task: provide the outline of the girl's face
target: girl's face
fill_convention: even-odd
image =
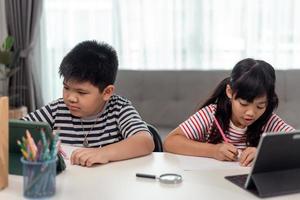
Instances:
[[[114,89],[114,86],[110,85],[105,88],[101,93],[99,88],[93,85],[89,82],[81,82],[69,80],[70,81],[64,81],[63,95],[64,103],[66,104],[72,115],[79,117],[87,117],[95,115],[102,111],[105,104],[109,99],[113,93]]]
[[[255,122],[258,118],[262,116],[266,110],[267,106],[267,96],[265,95],[261,97],[258,97],[253,100],[253,102],[249,102],[240,98],[236,98],[235,96],[237,95],[231,93],[233,92],[228,84],[226,91],[228,98],[230,98],[232,106],[232,113],[231,120],[235,126],[240,127],[238,128],[243,128],[247,127]]]

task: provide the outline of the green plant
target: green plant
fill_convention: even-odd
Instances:
[[[2,45],[2,50],[5,51],[11,51],[12,48],[14,43],[14,38],[11,36],[7,36],[5,40]]]
[[[14,38],[11,36],[7,36],[1,46],[0,51],[0,72],[3,76],[8,77],[12,76],[14,74],[18,71],[17,62],[19,59],[20,50],[15,49],[13,52]]]
[[[14,38],[11,36],[7,36],[4,41],[0,47],[0,96],[9,96],[9,100],[10,104],[11,107],[15,107],[18,106],[18,99],[20,99],[20,92],[16,90],[15,86],[11,87],[10,83],[10,79],[20,68],[20,66],[18,66],[18,62],[20,53],[20,50],[15,48],[14,45]]]

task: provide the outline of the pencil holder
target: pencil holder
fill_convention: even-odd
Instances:
[[[55,194],[56,186],[56,159],[40,162],[29,161],[24,159],[25,158],[21,158],[21,161],[23,165],[23,193],[25,197],[30,198],[40,198],[53,196]]]

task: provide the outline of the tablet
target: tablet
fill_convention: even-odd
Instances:
[[[52,132],[51,128],[49,124],[44,122],[35,122],[31,121],[17,120],[12,119],[10,120],[9,121],[9,173],[12,174],[18,175],[22,175],[22,165],[20,159],[22,156],[22,152],[21,154],[20,148],[17,143],[17,139],[18,140],[22,141],[22,137],[25,136],[25,133],[27,129],[31,134],[34,141],[38,141],[41,140],[41,136],[40,132],[42,128],[46,134],[47,138],[51,137],[51,132]]]
[[[296,131],[291,133],[264,133],[261,138],[257,149],[257,153],[252,166],[250,173],[242,175],[226,176],[225,178],[244,189],[245,189],[255,194],[260,197],[266,197],[292,193],[300,192],[300,131]]]

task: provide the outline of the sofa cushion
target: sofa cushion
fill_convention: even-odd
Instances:
[[[119,70],[116,84],[116,92],[132,101],[132,102],[144,120],[154,125],[159,129],[170,130],[176,127],[196,111],[198,106],[205,101],[212,92],[219,82],[230,75],[230,70],[195,71],[172,71],[168,70],[162,71],[146,71],[124,70]],[[300,70],[279,70],[276,72],[277,76],[276,90],[279,97],[279,107],[276,113],[290,124],[296,128],[300,128],[300,106],[298,105],[300,101],[300,88],[298,78],[300,75]]]

